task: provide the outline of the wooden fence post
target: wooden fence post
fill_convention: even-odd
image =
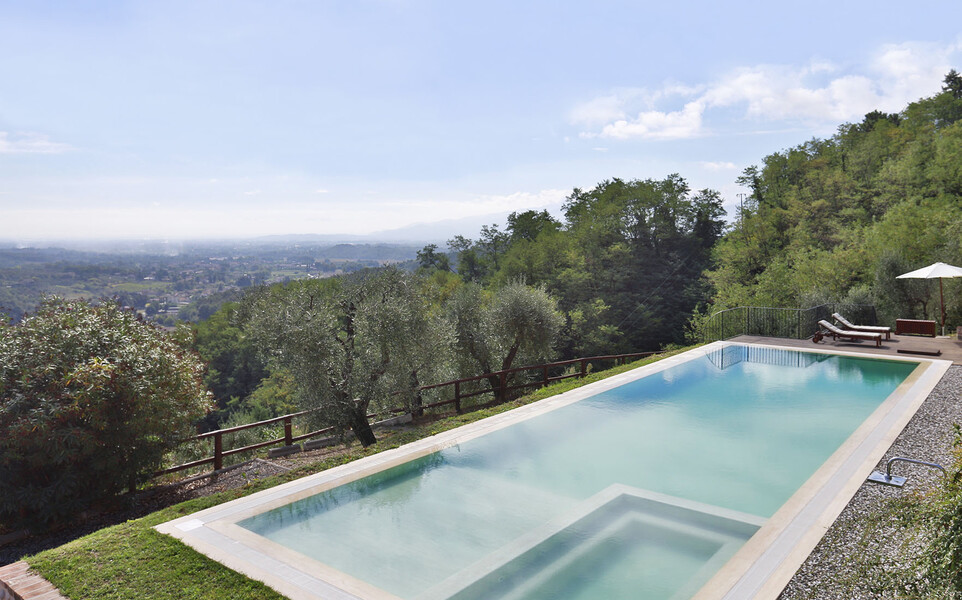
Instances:
[[[293,445],[292,424],[292,417],[288,416],[284,418],[285,441],[285,445],[289,446]]]
[[[223,468],[223,448],[222,433],[216,432],[214,436],[214,470],[216,471]]]
[[[581,359],[580,364],[580,378],[584,378],[586,375],[587,362],[586,359]]]
[[[549,370],[547,365],[546,364],[543,368],[543,387],[547,387],[549,384]]]
[[[462,414],[460,390],[460,381],[454,381],[455,395],[455,408],[457,414]]]

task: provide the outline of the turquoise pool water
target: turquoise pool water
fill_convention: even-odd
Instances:
[[[704,565],[718,563],[722,546],[728,555],[737,544],[714,542],[715,514],[689,532],[680,520],[659,521],[662,508],[640,510],[586,534],[566,521],[614,484],[699,504],[694,513],[726,511],[760,521],[772,515],[916,367],[911,363],[731,345],[613,389],[382,472],[244,520],[238,525],[402,598],[469,597],[480,581],[504,582],[506,567],[519,579],[541,582],[519,592],[519,598],[679,598],[712,574]],[[538,538],[527,546],[519,542],[527,537]],[[550,531],[554,522],[560,523],[557,535]],[[548,531],[540,539],[531,532]]]

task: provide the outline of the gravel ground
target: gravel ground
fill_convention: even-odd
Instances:
[[[941,478],[939,470],[896,462],[892,473],[910,477],[903,489],[868,482],[863,484],[818,545],[780,595],[780,600],[862,600],[899,597],[885,576],[887,570],[905,563],[914,549],[907,547],[896,526],[891,524],[892,510],[887,501],[900,495],[928,489]],[[875,468],[884,472],[887,459],[898,456],[928,461],[948,467],[952,462],[953,424],[962,422],[962,402],[959,397],[962,386],[962,367],[952,365]]]

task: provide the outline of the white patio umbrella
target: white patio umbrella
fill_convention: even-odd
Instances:
[[[950,265],[941,262],[937,262],[931,265],[897,276],[896,279],[913,278],[938,278],[940,287],[941,321],[942,335],[945,336],[945,322],[946,314],[944,306],[944,298],[942,284],[942,278],[950,277],[962,277],[962,268]]]

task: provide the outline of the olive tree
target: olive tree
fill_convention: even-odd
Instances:
[[[447,336],[432,323],[414,277],[392,268],[349,277],[297,282],[264,289],[248,298],[245,317],[248,329],[268,353],[272,365],[287,370],[292,376],[301,407],[315,410],[320,421],[343,430],[350,429],[364,446],[376,443],[367,415],[370,411],[384,409],[397,402],[395,392],[404,391],[423,379],[423,372],[446,355]]]
[[[194,424],[210,407],[210,397],[202,382],[203,363],[171,336],[110,301],[95,305],[83,301],[49,298],[17,325],[0,325],[0,488],[0,522],[36,528],[59,521],[110,498],[127,487],[148,480],[162,464],[163,455],[196,431]]]
[[[514,280],[500,288],[488,292],[475,283],[467,283],[457,290],[446,305],[446,315],[454,330],[458,354],[465,374],[483,374],[509,369],[518,364],[532,364],[544,361],[552,355],[554,343],[563,324],[563,317],[557,309],[555,300],[541,287],[529,287],[521,280]],[[499,401],[507,400],[507,390],[501,389],[499,376],[491,376],[488,381]]]

